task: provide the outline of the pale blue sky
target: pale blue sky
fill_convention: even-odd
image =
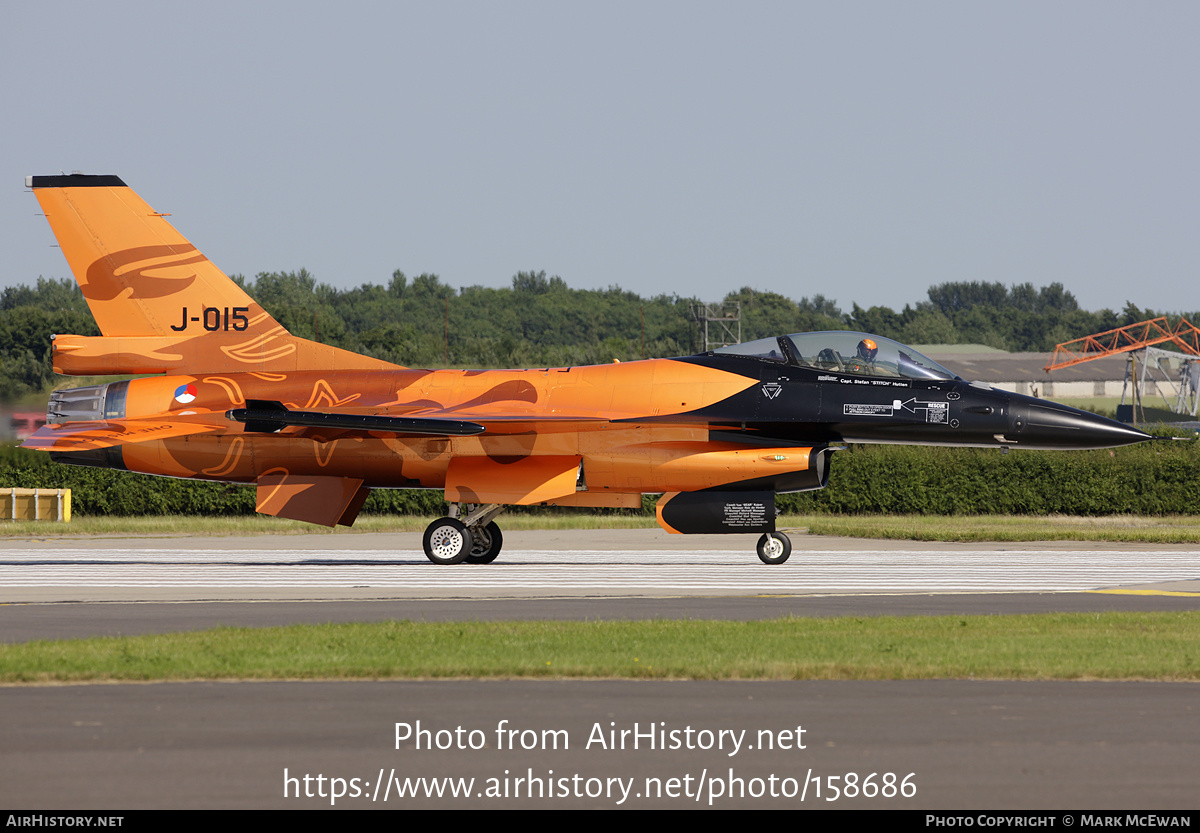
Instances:
[[[0,159],[0,286],[69,274],[23,176],[74,171],[118,174],[226,272],[306,269],[337,286],[386,282],[393,270],[437,272],[450,285],[506,286],[517,270],[545,270],[582,289],[619,285],[645,295],[676,293],[714,301],[743,284],[797,298],[823,292],[843,306],[916,303],[932,283],[963,280],[1065,284],[1085,308],[1199,309],[1198,109],[1200,5],[1192,3],[1030,2],[746,3],[675,2],[145,3],[5,3],[0,30],[0,110],[5,128]]]

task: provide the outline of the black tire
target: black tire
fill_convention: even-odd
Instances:
[[[497,557],[502,549],[503,539],[500,528],[495,522],[489,522],[486,526],[477,528],[471,531],[472,548],[470,553],[465,559],[465,563],[472,564],[487,564],[493,562]]]
[[[757,553],[762,562],[769,565],[781,564],[787,561],[791,553],[791,544],[790,539],[784,532],[765,533],[759,540],[757,546]]]
[[[470,531],[458,519],[448,518],[441,518],[430,524],[424,533],[423,546],[425,553],[431,562],[440,565],[449,565],[461,563],[471,554],[472,541]]]

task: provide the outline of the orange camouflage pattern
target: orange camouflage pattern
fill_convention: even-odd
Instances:
[[[716,403],[755,384],[751,378],[668,359],[614,365],[517,371],[407,370],[387,372],[348,371],[331,379],[327,374],[222,374],[135,379],[129,382],[124,419],[54,426],[27,442],[28,447],[64,451],[121,446],[127,469],[170,476],[252,483],[272,469],[294,475],[359,477],[370,487],[446,488],[448,499],[472,502],[533,503],[561,499],[574,492],[575,472],[582,462],[588,490],[636,493],[699,489],[808,466],[807,449],[772,450],[710,441],[707,423],[636,422],[639,417],[679,415]],[[248,398],[276,400],[295,410],[325,409],[346,413],[462,419],[486,425],[486,433],[464,437],[422,437],[326,428],[288,427],[275,434],[253,433],[226,417],[226,410],[245,405]],[[517,495],[517,462],[530,457],[571,458],[571,489],[533,498]],[[459,466],[460,478],[449,477],[453,460],[472,458],[493,462],[494,466]],[[174,401],[173,392],[186,384],[196,389],[195,399],[185,405]],[[590,505],[582,493],[570,505]]]
[[[811,448],[770,449],[710,440],[708,424],[686,417],[758,384],[754,378],[667,358],[600,366],[510,370],[411,370],[293,336],[119,179],[71,177],[31,177],[31,183],[103,335],[98,338],[59,334],[54,341],[54,370],[68,374],[171,374],[130,380],[121,417],[50,423],[24,445],[57,453],[118,449],[125,469],[150,474],[257,485],[258,511],[330,525],[351,523],[370,488],[441,488],[450,502],[587,506],[639,506],[642,493],[691,491],[809,469]],[[275,433],[254,432],[225,414],[252,401],[278,402],[294,410],[471,421],[486,428],[475,436],[433,436],[369,430],[289,426]],[[194,390],[180,402],[175,393]]]

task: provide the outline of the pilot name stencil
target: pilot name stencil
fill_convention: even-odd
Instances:
[[[742,503],[729,503],[724,506],[724,517],[725,525],[731,528],[743,527],[758,528],[768,520],[767,505],[762,502],[744,502]]]

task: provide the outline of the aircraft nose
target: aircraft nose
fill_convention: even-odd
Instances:
[[[1132,444],[1151,439],[1150,435],[1128,425],[1091,413],[1049,403],[1021,403],[1012,408],[1012,432],[1017,441],[1016,446],[1053,449],[1084,449],[1105,448]]]

